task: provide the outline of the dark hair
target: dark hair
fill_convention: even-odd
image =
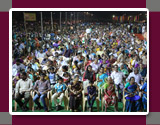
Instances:
[[[132,78],[134,78],[135,81],[135,78],[133,77],[132,76],[129,80],[130,82]]]
[[[61,77],[59,77],[58,81],[61,80],[59,81],[63,81],[63,78]]]
[[[50,70],[55,70],[55,68],[53,67],[51,67]]]
[[[20,59],[18,59],[15,61],[20,63],[21,62]]]
[[[41,76],[46,76],[46,74],[45,73],[41,73],[40,77]]]
[[[27,73],[23,71],[21,74],[24,76],[27,76]]]
[[[78,63],[77,59],[76,61],[74,61],[75,64],[79,64]]]
[[[78,77],[79,77],[79,75],[75,75],[74,78],[74,79]]]
[[[68,75],[68,72],[64,72],[63,76]]]
[[[91,67],[93,66],[89,65],[87,67],[87,71],[89,67],[93,68]]]
[[[66,70],[67,72],[68,70],[68,66],[64,65],[63,67],[62,65],[62,69]]]
[[[94,81],[93,80],[89,80],[89,84],[94,84]]]

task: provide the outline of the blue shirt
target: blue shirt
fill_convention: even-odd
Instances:
[[[63,92],[66,88],[65,84],[63,83],[61,84],[57,83],[57,85],[56,83],[54,87],[58,93]]]
[[[32,64],[32,67],[34,71],[37,71],[39,69],[37,64]]]
[[[92,86],[88,86],[87,89],[88,94],[93,95],[97,94],[96,93],[96,87],[94,86],[90,87]]]
[[[147,92],[147,83],[145,82],[142,87],[142,90],[145,92]],[[144,95],[146,95],[145,93]]]
[[[56,73],[49,73],[49,79],[51,84],[56,83],[55,74]]]

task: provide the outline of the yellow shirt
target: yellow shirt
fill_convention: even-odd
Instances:
[[[99,51],[99,48],[97,48],[96,51]]]
[[[141,48],[138,49],[140,53],[142,50],[142,48]]]

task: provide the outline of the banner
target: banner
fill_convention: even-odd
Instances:
[[[24,13],[24,20],[27,21],[36,21],[36,13]]]

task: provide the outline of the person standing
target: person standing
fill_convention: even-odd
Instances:
[[[118,97],[118,100],[121,101],[123,92],[124,85],[123,84],[123,80],[125,77],[124,73],[120,71],[118,71],[118,65],[115,65],[114,68],[115,72],[114,70],[111,74],[111,77],[114,81],[115,86],[116,84],[116,90],[118,94],[117,93]]]

